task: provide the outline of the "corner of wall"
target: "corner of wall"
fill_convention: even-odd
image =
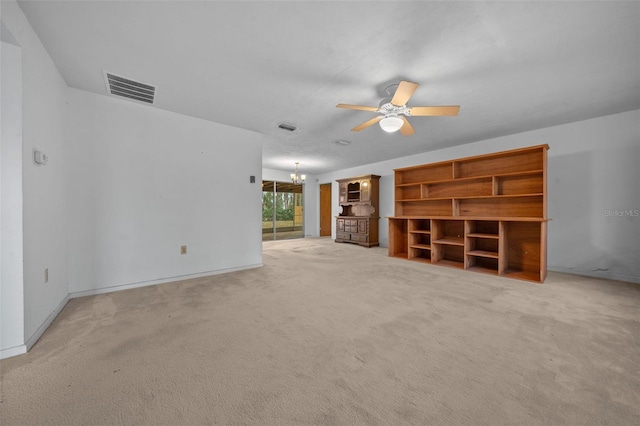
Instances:
[[[61,74],[17,3],[13,1],[1,1],[3,38],[9,33],[21,50],[21,131],[20,145],[22,153],[22,159],[14,165],[20,169],[22,177],[22,261],[20,265],[24,274],[19,284],[23,291],[23,342],[33,343],[59,311],[59,306],[68,300],[68,231],[69,227],[67,146],[67,86]],[[33,149],[39,149],[49,157],[48,165],[36,165],[33,160]]]

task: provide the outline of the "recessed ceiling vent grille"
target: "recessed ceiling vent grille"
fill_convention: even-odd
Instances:
[[[127,78],[110,73],[104,72],[106,87],[107,85],[107,91],[111,94],[151,104],[155,103],[154,102],[156,87],[151,85],[132,80]]]
[[[297,126],[287,123],[279,123],[278,126],[278,128],[291,132],[297,130]]]

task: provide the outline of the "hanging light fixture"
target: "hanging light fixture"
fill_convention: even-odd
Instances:
[[[401,118],[394,114],[389,114],[379,121],[379,125],[385,132],[392,133],[397,131],[403,126],[404,122]]]
[[[291,179],[294,184],[303,184],[306,178],[306,175],[300,175],[299,170],[299,162],[296,162],[295,173],[294,173],[290,175]]]

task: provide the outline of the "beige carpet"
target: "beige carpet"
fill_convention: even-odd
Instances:
[[[640,285],[551,273],[546,283],[542,285],[388,258],[384,248],[368,249],[321,239],[303,239],[264,243],[264,268],[72,300],[30,353],[2,361],[1,424],[164,425],[216,424],[295,425],[385,425],[408,424],[453,425],[475,424],[568,425],[597,424],[640,425]]]

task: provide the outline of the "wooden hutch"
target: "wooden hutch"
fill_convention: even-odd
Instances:
[[[547,272],[547,197],[546,193],[548,144],[394,170],[395,180],[395,216],[389,219],[389,256],[543,283]]]
[[[337,180],[339,187],[339,204],[341,211],[336,218],[336,242],[354,243],[367,247],[378,246],[379,198],[379,182],[380,176],[374,175],[366,175]]]

